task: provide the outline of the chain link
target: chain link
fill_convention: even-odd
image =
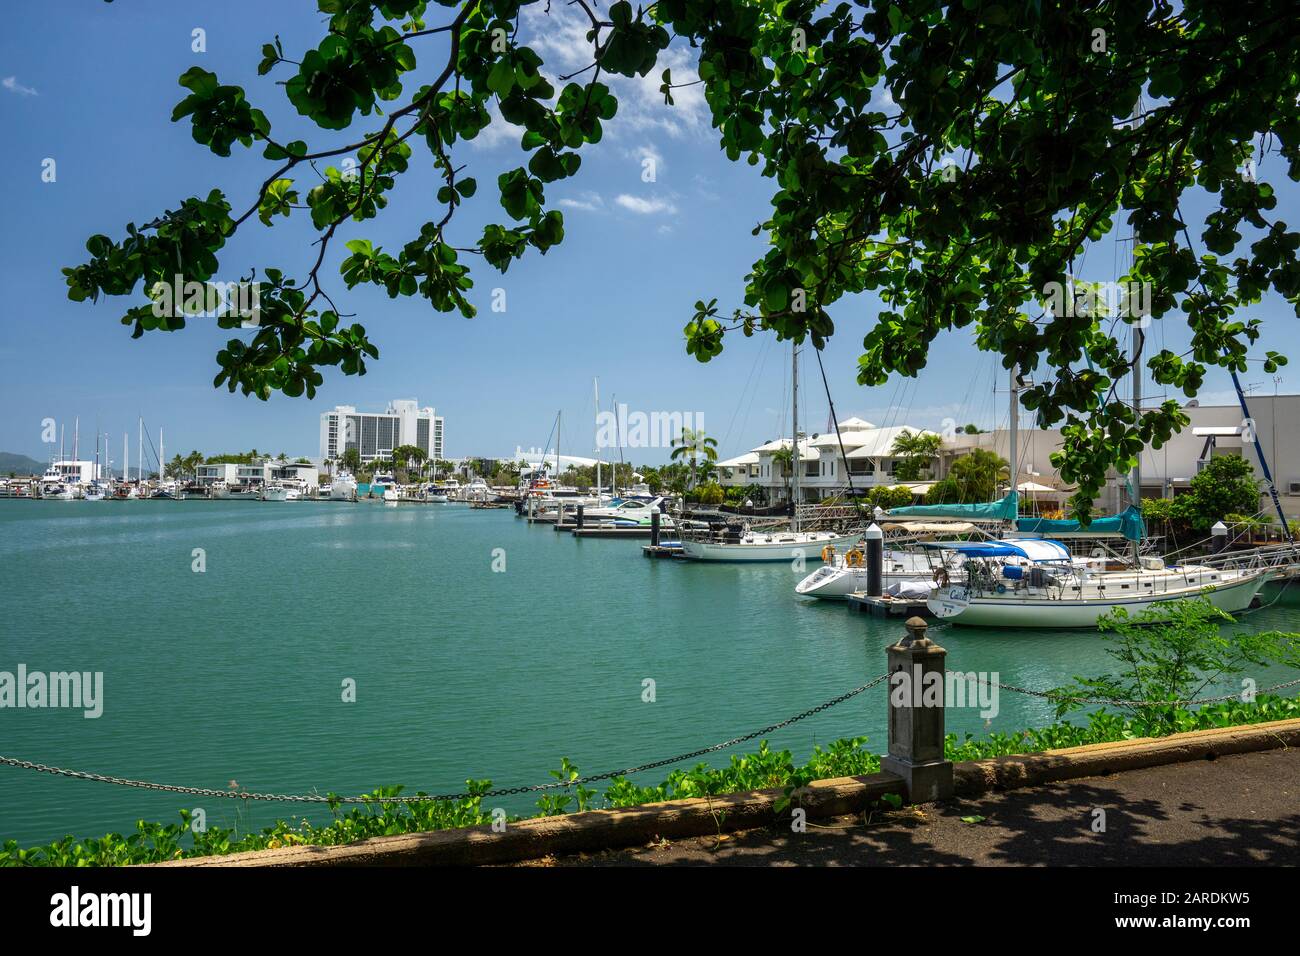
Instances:
[[[464,793],[428,795],[335,797],[317,794],[277,794],[171,785],[57,767],[0,755],[0,764],[77,779],[150,790],[213,798],[319,804],[377,804],[446,801],[536,793],[573,787],[655,769],[714,753],[777,731],[835,706],[861,694],[885,681],[891,675],[883,674],[869,682],[776,724],[702,749],[633,767],[556,782],[491,790],[476,794]],[[1007,691],[1055,701],[1132,707],[1143,706],[1196,706],[1241,698],[1239,693],[1185,701],[1143,701],[1063,695],[1053,691],[1040,691],[976,677],[977,683]],[[1300,678],[1268,687],[1256,693],[1264,694],[1300,684]]]
[[[886,680],[889,674],[883,674],[871,681],[801,713],[757,731],[688,753],[629,768],[581,777],[574,780],[492,790],[477,794],[466,793],[431,795],[334,797],[316,794],[274,794],[170,785],[56,767],[0,755],[0,764],[77,779],[151,790],[214,798],[321,804],[325,803],[358,804],[414,803],[516,795],[562,789],[658,768],[713,753],[782,729],[855,697]]]
[[[974,681],[985,686],[994,686],[1000,689],[1055,701],[1089,704],[1107,704],[1115,706],[1140,707],[1151,706],[1168,706],[1187,707],[1227,701],[1241,698],[1241,692],[1236,692],[1222,696],[1182,701],[1143,701],[1063,695],[1055,691],[1039,691],[976,677]],[[1256,692],[1258,694],[1263,694],[1300,684],[1300,678],[1286,682],[1277,684]]]

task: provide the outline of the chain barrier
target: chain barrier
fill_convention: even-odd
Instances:
[[[1054,701],[1088,704],[1104,704],[1129,707],[1164,706],[1188,707],[1241,699],[1241,692],[1236,692],[1222,696],[1189,700],[1171,700],[1142,701],[1074,696],[1061,694],[1055,691],[1039,691],[976,677],[974,681],[985,686],[993,686],[999,689]],[[1293,680],[1277,684],[1256,692],[1256,694],[1264,694],[1300,684],[1300,677]]]
[[[316,794],[274,794],[170,785],[55,767],[0,755],[0,764],[77,779],[166,792],[213,798],[320,804],[328,803],[351,804],[417,803],[515,795],[568,788],[662,767],[714,753],[782,729],[857,696],[886,680],[889,675],[883,674],[869,682],[787,719],[754,732],[688,753],[620,770],[606,772],[565,781],[528,786],[497,789],[478,794],[464,793],[435,795],[334,797]]]
[[[656,769],[714,753],[777,731],[835,706],[861,694],[885,681],[891,675],[884,673],[871,681],[778,723],[695,751],[623,769],[585,776],[566,781],[491,790],[479,794],[463,793],[430,795],[333,797],[319,794],[276,794],[171,785],[57,767],[0,755],[0,764],[76,779],[158,791],[213,798],[281,802],[324,804],[329,803],[352,804],[418,803],[516,795],[564,789]],[[1127,707],[1158,706],[1189,707],[1240,699],[1240,692],[1220,696],[1181,701],[1144,701],[1064,695],[1054,691],[1040,691],[975,676],[975,683],[1011,692],[1054,701]],[[1265,694],[1300,684],[1299,678],[1259,690],[1256,694]]]

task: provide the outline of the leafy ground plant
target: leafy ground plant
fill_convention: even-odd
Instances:
[[[82,839],[71,836],[44,845],[22,848],[12,839],[0,846],[0,866],[107,866],[137,864],[299,845],[335,846],[373,837],[492,824],[492,810],[484,808],[483,798],[491,789],[491,780],[468,780],[466,799],[455,801],[372,802],[342,810],[343,805],[332,801],[333,820],[319,827],[306,820],[280,820],[258,832],[242,834],[215,826],[201,833],[191,832],[189,810],[181,811],[179,824],[138,821],[134,833]],[[624,807],[664,800],[722,794],[753,789],[784,788],[790,792],[815,780],[878,772],[880,757],[866,749],[866,737],[838,739],[814,750],[806,762],[796,765],[789,750],[773,751],[764,740],[755,754],[733,755],[726,766],[717,768],[703,764],[674,772],[658,785],[642,787],[623,777],[614,778],[599,800],[591,789],[578,796],[579,769],[566,759],[553,777],[572,783],[573,798],[562,803],[552,799],[538,804],[542,816],[563,813],[576,802],[577,809]],[[1263,695],[1251,702],[1232,701],[1179,712],[1173,721],[1099,710],[1088,715],[1086,724],[1057,723],[1045,728],[980,737],[948,735],[944,744],[948,760],[963,761],[1164,734],[1171,725],[1179,731],[1241,725],[1300,717],[1300,699]],[[371,798],[401,796],[402,786],[376,789]]]

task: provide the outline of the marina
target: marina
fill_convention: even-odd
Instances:
[[[226,0],[196,19],[176,4],[88,3],[53,29],[38,8],[14,5],[0,90],[8,130],[4,277],[9,298],[0,425],[0,863],[15,928],[99,926],[183,940],[214,866],[249,891],[231,932],[259,936],[303,911],[294,931],[343,942],[348,920],[311,917],[322,888],[300,871],[329,869],[335,898],[362,881],[408,926],[427,916],[414,867],[465,867],[557,886],[555,869],[687,864],[893,867],[902,906],[890,935],[927,948],[948,945],[922,905],[941,896],[994,910],[1014,899],[1044,925],[1202,927],[1264,927],[1284,911],[1273,865],[1300,860],[1292,777],[1300,747],[1300,379],[1300,34],[1274,4],[721,3],[320,0],[306,8]],[[88,867],[135,868],[129,895],[67,882]],[[1093,867],[1178,866],[1153,888]],[[1215,866],[1214,900],[1173,898]],[[614,878],[585,902],[632,898]],[[1022,867],[1010,882],[966,865]],[[1029,866],[1069,866],[1049,884]]]
[[[236,502],[149,502],[119,507],[44,501],[0,502],[0,565],[6,581],[9,659],[48,669],[67,659],[104,674],[102,717],[86,721],[79,712],[5,711],[8,748],[59,764],[226,789],[232,781],[251,791],[360,793],[395,782],[430,792],[455,792],[469,775],[507,786],[544,779],[563,756],[593,772],[654,754],[684,751],[769,722],[772,715],[800,710],[880,671],[899,620],[854,613],[846,603],[794,598],[798,574],[788,564],[646,561],[641,540],[576,538],[521,521],[510,511],[301,501],[270,508]],[[130,828],[137,818],[170,820],[184,803],[173,795],[109,788],[36,774],[0,773],[4,833],[26,842]],[[1008,683],[1048,688],[1105,665],[1105,651],[1095,632],[947,628],[937,632],[961,669],[998,673]],[[884,710],[875,706],[834,710],[771,736],[772,745],[806,753],[814,744],[850,734],[884,741]],[[1042,699],[1008,695],[989,729],[1010,731],[1051,722],[1051,705]],[[1299,605],[1296,590],[1241,618],[1242,628],[1288,627]],[[948,726],[955,732],[986,733],[985,721],[971,711],[953,711]],[[56,580],[60,616],[87,626],[49,628],[50,580]],[[268,822],[284,808],[250,804],[251,823]],[[340,703],[340,683],[356,680],[356,704]],[[532,797],[505,802],[511,813],[528,811]],[[205,572],[193,571],[193,549],[205,549]],[[645,679],[655,681],[655,702],[642,701]],[[236,809],[223,804],[211,811],[230,823]],[[496,548],[504,553],[504,570],[492,570]],[[1284,668],[1258,678],[1286,679]]]

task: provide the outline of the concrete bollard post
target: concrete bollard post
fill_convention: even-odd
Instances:
[[[651,547],[655,548],[659,547],[661,530],[661,512],[657,505],[651,509]]]
[[[581,530],[584,526],[584,516],[585,506],[582,504],[578,504],[576,510],[576,528]]]
[[[866,529],[864,536],[866,543],[867,595],[871,597],[880,597],[883,593],[883,530],[874,523]]]
[[[1222,521],[1218,521],[1211,527],[1212,543],[1212,552],[1216,554],[1223,552],[1227,549],[1228,541],[1228,528]]]
[[[947,799],[953,795],[953,764],[944,758],[945,713],[944,708],[946,650],[926,637],[927,623],[918,616],[906,621],[906,634],[898,643],[887,648],[889,680],[888,754],[881,757],[881,769],[903,778],[909,802],[918,803]]]

